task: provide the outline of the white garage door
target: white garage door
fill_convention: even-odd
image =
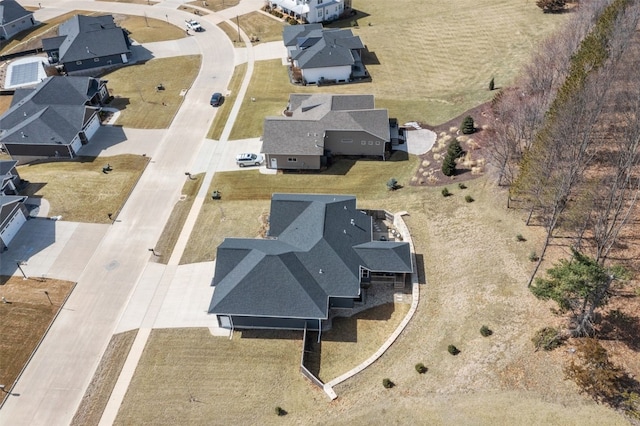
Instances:
[[[91,120],[87,125],[84,131],[86,136],[88,140],[90,140],[96,132],[100,126],[100,124],[98,114],[95,114]]]
[[[21,210],[18,211],[9,222],[8,225],[0,234],[5,246],[8,246],[17,233],[20,229],[22,225],[26,222],[26,218]]]

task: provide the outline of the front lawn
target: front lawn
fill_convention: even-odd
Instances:
[[[92,223],[110,223],[108,212],[115,218],[147,165],[150,158],[136,155],[121,155],[112,157],[80,157],[73,160],[29,163],[16,168],[22,179],[29,181],[24,195],[46,198],[50,204],[49,216],[61,215],[63,220]],[[109,163],[113,169],[107,174],[103,173],[102,168]]]
[[[120,126],[145,129],[161,129],[169,127],[184,98],[182,93],[190,88],[198,73],[201,63],[201,55],[189,55],[176,57],[153,59],[147,62],[118,69],[102,77],[108,81],[108,85],[111,95],[115,98],[110,105],[122,111],[116,124]],[[162,84],[163,90],[158,90],[158,84]]]

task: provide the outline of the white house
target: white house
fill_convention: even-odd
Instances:
[[[270,0],[270,4],[272,8],[280,8],[283,12],[309,23],[315,23],[331,21],[338,19],[345,9],[344,0]]]

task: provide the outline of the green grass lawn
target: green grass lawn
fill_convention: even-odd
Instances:
[[[107,213],[112,213],[115,218],[144,170],[149,161],[148,157],[129,155],[120,155],[112,157],[80,157],[74,160],[36,163],[18,166],[18,172],[22,179],[28,180],[29,184],[25,191],[25,195],[46,198],[50,204],[49,216],[62,215],[62,220],[93,223],[110,223]],[[108,163],[114,169],[107,174],[102,172],[102,167]]]
[[[235,67],[228,89],[229,95],[225,97],[224,103],[219,107],[215,117],[207,134],[207,138],[219,140],[227,122],[241,86],[243,79],[247,69],[247,64],[243,63]]]
[[[374,93],[377,107],[388,108],[391,117],[397,117],[401,122],[419,121],[434,125],[445,122],[471,108],[491,99],[494,94],[487,89],[491,78],[495,78],[496,88],[511,84],[537,43],[566,20],[566,15],[543,14],[534,2],[516,2],[497,0],[486,3],[465,0],[416,6],[415,0],[397,0],[390,8],[388,2],[381,0],[354,0],[353,8],[359,11],[358,27],[350,27],[355,35],[359,35],[368,50],[365,60],[373,82],[346,85],[318,87],[301,87],[290,84],[285,67],[277,60],[257,63],[247,96],[256,98],[256,103],[244,102],[232,134],[232,140],[259,136],[262,132],[262,122],[266,116],[279,114],[285,107],[290,93]],[[349,20],[333,25],[340,26],[349,25]]]
[[[111,94],[115,97],[110,106],[115,107],[122,111],[116,125],[127,127],[147,129],[168,128],[183,100],[180,94],[182,90],[189,89],[197,75],[201,64],[201,55],[190,55],[168,58],[154,59],[142,64],[124,67],[107,74],[103,78],[109,81],[108,86]],[[161,82],[165,90],[157,90],[157,86]]]

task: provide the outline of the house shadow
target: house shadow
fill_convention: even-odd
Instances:
[[[46,218],[31,218],[24,224],[15,236],[5,251],[1,253],[0,270],[0,284],[5,284],[11,276],[16,275],[30,276],[30,274],[36,275],[35,270],[36,265],[29,266],[29,262],[38,254],[54,244],[56,240],[56,229],[57,221]]]
[[[344,29],[351,28],[355,27],[356,29],[359,25],[359,20],[370,16],[369,14],[363,11],[355,9],[346,10],[344,14],[337,20],[322,25],[326,28],[339,28]]]
[[[418,275],[418,281],[421,285],[422,284],[426,283],[426,275],[425,270],[424,257],[422,254],[416,253],[415,256],[415,269]]]
[[[242,339],[264,339],[287,340],[302,340],[303,335],[303,331],[288,330],[266,329],[247,329],[245,330],[237,330],[240,334]]]
[[[369,50],[367,45],[365,48],[362,52],[362,62],[365,66],[372,65],[379,65],[381,64],[378,58],[376,53]]]
[[[353,157],[349,157],[337,156],[332,158],[330,165],[324,170],[320,172],[320,174],[329,175],[347,175],[358,159],[359,158]]]
[[[154,58],[153,53],[142,45],[136,44],[130,47],[132,54],[129,64],[137,64],[144,63]]]
[[[369,321],[388,321],[392,316],[395,310],[395,306],[393,302],[393,294],[390,298],[385,294],[381,295],[377,295],[376,303],[383,301],[384,303],[359,312],[349,317],[341,316],[336,316],[331,319],[330,328],[322,332],[322,341],[349,342],[358,342],[358,322]],[[369,295],[366,297],[371,298],[375,296]],[[370,292],[374,285],[368,291]]]
[[[95,157],[99,156],[101,152],[111,147],[126,141],[127,138],[123,129],[121,126],[101,126],[97,131],[88,144],[83,146],[80,152],[81,156],[78,161],[85,162],[91,162],[95,160]]]

